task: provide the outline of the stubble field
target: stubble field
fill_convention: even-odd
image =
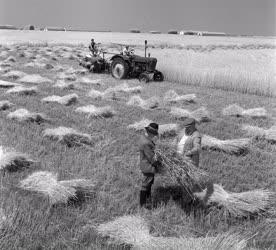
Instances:
[[[171,107],[177,107],[193,111],[203,106],[209,111],[210,121],[199,123],[198,128],[201,133],[224,140],[228,139],[251,138],[242,128],[243,123],[267,129],[275,125],[276,110],[275,87],[275,72],[273,68],[275,48],[229,50],[218,48],[209,52],[196,49],[170,48],[157,46],[149,52],[158,58],[158,66],[165,74],[167,80],[161,83],[152,82],[144,86],[134,79],[118,81],[105,74],[98,75],[80,71],[76,55],[86,54],[88,48],[82,45],[82,41],[67,45],[56,45],[42,39],[34,46],[21,39],[21,43],[0,46],[1,60],[0,80],[19,83],[25,87],[36,86],[38,91],[30,95],[8,93],[6,88],[0,88],[1,100],[9,100],[14,106],[0,113],[0,134],[1,146],[13,148],[20,152],[27,153],[39,162],[30,168],[23,171],[2,174],[1,180],[1,222],[0,249],[111,249],[124,247],[106,243],[108,239],[97,232],[98,225],[124,215],[140,215],[148,222],[151,234],[155,237],[210,237],[218,234],[239,232],[241,236],[248,239],[245,249],[275,249],[276,227],[265,230],[268,220],[275,221],[273,213],[237,219],[226,215],[221,208],[213,207],[195,212],[190,212],[191,208],[178,186],[166,177],[156,176],[153,195],[156,208],[151,211],[140,210],[138,203],[141,180],[141,176],[139,168],[137,140],[141,133],[128,129],[128,125],[146,118],[162,124],[175,123],[181,125],[181,120],[174,118],[170,113]],[[251,139],[248,152],[238,155],[234,155],[219,151],[202,150],[200,168],[206,170],[214,183],[221,184],[228,192],[241,192],[258,189],[267,189],[276,193],[276,144],[268,141],[263,137]],[[58,180],[85,178],[95,181],[94,196],[80,204],[51,206],[47,198],[41,195],[21,190],[18,186],[21,181],[35,171],[49,171],[58,174]],[[72,147],[42,136],[45,128],[55,128],[61,126],[68,127],[93,136],[93,146]],[[145,100],[154,96],[159,103],[158,107],[150,109],[126,105],[133,93],[117,93],[111,96],[92,98],[91,89],[102,91],[124,83],[131,87],[141,86],[140,96]],[[268,115],[260,118],[226,116],[221,113],[223,109],[234,103],[246,109],[261,107],[265,109]],[[21,108],[44,114],[50,120],[42,123],[30,122],[21,122],[7,118],[10,112]],[[77,108],[88,105],[111,106],[115,112],[113,117],[95,117],[76,112]],[[19,78],[6,78],[5,74],[14,70],[21,71],[27,74],[38,74],[51,80],[47,83],[21,83]],[[195,94],[196,98],[192,103],[181,102],[172,104],[164,102],[165,93],[172,89],[180,95]],[[55,95],[62,96],[74,93],[78,95],[78,101],[67,106],[57,103],[47,103],[40,101],[45,97]],[[61,79],[67,75],[73,76],[71,81],[62,79],[72,87],[63,89],[55,86],[58,75]],[[256,44],[269,44],[273,47],[274,41],[265,42],[255,40]],[[256,87],[255,83],[267,79],[265,87],[261,84]],[[8,60],[9,66],[2,64],[11,55],[15,60]],[[227,60],[232,61],[233,68],[227,68]],[[189,67],[174,66],[191,63]],[[142,53],[141,47],[136,47],[137,53]],[[106,47],[116,48],[107,42]],[[27,66],[30,61],[36,64]],[[243,69],[236,70],[243,64]],[[221,39],[217,44],[222,45]],[[254,40],[247,40],[253,44]],[[204,67],[206,73],[201,72]]]

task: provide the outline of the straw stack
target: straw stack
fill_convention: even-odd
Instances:
[[[13,172],[21,170],[29,167],[36,162],[32,159],[26,154],[18,152],[12,149],[5,148],[1,146],[0,147],[0,170],[11,172]]]
[[[212,137],[208,135],[203,135],[202,138],[202,149],[218,150],[229,154],[236,154],[238,155],[244,153],[248,150],[250,143],[250,138],[245,138],[226,140],[221,140],[214,137]]]
[[[263,190],[261,189],[238,193],[230,192],[225,191],[221,185],[214,184],[211,191],[206,189],[199,193],[194,193],[195,196],[201,200],[204,200],[206,203],[206,205],[215,205],[223,208],[231,215],[235,217],[243,217],[247,216],[251,214],[252,215],[261,214],[269,210],[274,205],[276,197],[274,193],[267,190]],[[208,197],[205,196],[208,194]]]
[[[205,236],[207,237],[189,237],[185,236],[177,238],[178,237],[156,237],[151,235],[147,221],[140,216],[129,215],[129,216],[125,216],[119,217],[111,221],[99,225],[96,229],[99,235],[105,237],[109,237],[110,241],[119,245],[131,246],[135,249],[152,250],[178,250],[182,249],[193,250],[241,250],[245,249],[248,240],[240,234],[237,233],[233,234],[229,233],[225,234],[220,234],[215,237]]]

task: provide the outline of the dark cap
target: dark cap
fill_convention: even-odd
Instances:
[[[154,135],[158,135],[158,131],[159,125],[156,123],[151,123],[146,127],[145,128],[147,132],[152,134]]]
[[[192,126],[195,125],[196,122],[194,118],[186,118],[183,122],[183,126],[186,127]]]

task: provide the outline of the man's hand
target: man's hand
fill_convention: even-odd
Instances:
[[[161,163],[158,161],[156,161],[151,165],[155,168],[157,168],[161,166]]]

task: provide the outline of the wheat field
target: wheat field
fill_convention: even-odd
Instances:
[[[145,40],[148,40],[151,56],[158,58],[158,68],[164,73],[165,77],[168,81],[173,81],[188,85],[203,86],[260,95],[272,96],[276,96],[276,40],[272,37],[208,37],[186,36],[162,34],[141,34],[101,32],[59,32],[27,31],[0,31],[0,43],[5,44],[19,43],[40,44],[53,44],[60,43],[76,45],[82,44],[85,48],[93,36],[97,42],[102,43],[102,46],[108,50],[114,52],[114,47],[121,48],[115,44],[128,44],[136,47],[136,54],[144,55],[142,48]],[[110,46],[113,50],[109,50]]]
[[[275,123],[276,111],[275,106],[276,98],[259,88],[237,88],[241,81],[235,81],[235,87],[226,83],[235,77],[235,70],[244,77],[248,71],[248,84],[259,77],[263,79],[267,73],[270,77],[273,69],[265,69],[265,65],[270,65],[275,48],[230,50],[220,48],[224,41],[230,46],[242,46],[246,41],[250,44],[273,44],[273,38],[193,38],[162,36],[163,41],[158,41],[158,36],[151,36],[157,48],[150,48],[151,55],[158,57],[158,68],[163,70],[167,79],[163,82],[152,82],[143,85],[136,79],[116,80],[108,74],[92,74],[82,69],[74,56],[88,53],[87,44],[91,36],[100,40],[142,43],[144,38],[151,40],[147,35],[107,33],[81,33],[1,31],[0,36],[1,43],[0,50],[1,61],[0,72],[0,80],[11,82],[0,87],[0,101],[13,104],[0,111],[0,146],[28,155],[31,159],[35,159],[35,165],[14,172],[0,173],[0,191],[1,195],[0,210],[0,249],[132,249],[129,245],[118,245],[109,238],[99,235],[96,229],[98,225],[110,222],[116,218],[127,215],[139,215],[146,220],[151,237],[166,240],[177,238],[213,238],[223,234],[238,233],[242,241],[247,238],[245,250],[275,249],[276,245],[274,227],[270,226],[262,230],[267,220],[275,220],[275,204],[267,214],[256,214],[239,218],[228,216],[220,206],[212,206],[204,209],[193,204],[185,192],[167,176],[156,175],[153,191],[153,200],[155,208],[150,212],[139,209],[139,194],[142,178],[139,167],[139,155],[137,141],[142,132],[134,129],[128,129],[130,125],[145,119],[162,124],[175,124],[182,129],[182,121],[174,117],[168,112],[173,107],[185,109],[193,112],[203,107],[210,112],[211,119],[198,125],[198,129],[201,133],[223,140],[244,138],[249,136],[243,128],[244,124],[265,129],[271,128]],[[248,152],[241,155],[229,154],[216,150],[202,150],[200,158],[200,168],[208,173],[214,183],[221,184],[228,192],[237,193],[263,189],[276,193],[276,145],[262,137],[253,137]],[[63,182],[86,179],[93,183],[93,196],[81,198],[79,203],[73,199],[66,203],[52,205],[47,198],[40,193],[21,189],[19,184],[33,174],[40,171],[49,172]],[[135,93],[120,92],[117,98],[93,98],[91,91],[102,93],[121,88],[117,86],[127,86],[132,89],[139,89],[139,95],[144,101],[154,97],[160,101],[157,109],[145,109],[138,106],[126,105]],[[268,116],[255,118],[248,116],[224,116],[222,110],[232,104],[236,104],[245,109],[264,108],[267,112]],[[35,120],[21,121],[9,119],[9,114],[22,108],[32,113],[41,113],[47,117],[47,122],[39,122]],[[53,102],[41,102],[46,96],[64,96],[76,94],[79,100],[68,106]],[[162,102],[169,91],[181,96],[187,95],[195,97],[193,102]],[[204,48],[213,42],[217,47],[211,51],[175,47],[180,40],[187,42],[185,46],[201,43]],[[21,82],[22,77],[35,75],[51,80],[44,82]],[[112,107],[112,115],[90,115],[91,111],[95,112],[95,108]],[[23,88],[36,88],[32,94],[11,93],[17,83]],[[66,85],[73,84],[70,88],[56,88],[61,79]],[[254,53],[259,60],[254,61],[249,53]],[[188,65],[185,72],[177,64]],[[115,50],[116,46],[107,43],[105,46]],[[136,52],[142,54],[142,48],[137,46]],[[230,67],[232,72],[225,82]],[[163,139],[168,143],[173,136]],[[89,111],[87,114],[76,110]],[[33,62],[32,67],[26,65]],[[207,73],[204,77],[203,68]],[[18,73],[9,74],[5,71]],[[214,86],[213,78],[217,79]],[[224,81],[226,86],[220,86]],[[259,73],[251,74],[254,70]],[[243,66],[245,71],[239,70]]]

